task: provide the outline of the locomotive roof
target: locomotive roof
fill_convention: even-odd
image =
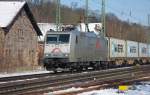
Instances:
[[[96,37],[97,35],[93,32],[82,32],[75,30],[71,31],[57,31],[59,32],[53,31],[48,31],[47,34],[71,34],[71,33],[84,36],[92,37]]]
[[[53,31],[49,32],[48,30],[47,34],[70,34],[72,32],[68,31],[68,32],[61,31],[55,32],[57,31]]]

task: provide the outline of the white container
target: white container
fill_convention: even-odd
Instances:
[[[144,43],[139,43],[139,57],[148,57],[148,51],[149,53],[148,49],[148,45]]]
[[[126,41],[127,49],[127,55],[128,59],[130,57],[138,57],[138,42],[132,41]]]
[[[109,43],[110,45],[109,50],[110,58],[115,57],[126,57],[126,53],[125,44],[126,46],[125,40],[116,39],[114,38],[110,38]]]
[[[148,44],[148,57],[150,57],[150,44]]]

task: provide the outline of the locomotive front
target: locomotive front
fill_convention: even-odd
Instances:
[[[67,63],[69,59],[70,47],[70,33],[68,32],[47,32],[45,39],[44,54],[44,66],[48,69],[60,67],[66,66],[64,65],[66,61]]]

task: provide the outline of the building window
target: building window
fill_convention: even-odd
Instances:
[[[22,41],[24,40],[23,31],[22,29],[18,29],[18,37],[19,41],[23,42]]]

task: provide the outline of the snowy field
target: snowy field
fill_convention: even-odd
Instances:
[[[146,82],[145,84],[144,82],[139,85],[134,85],[130,87],[130,89],[124,92],[119,93],[118,90],[119,89],[111,89],[97,90],[92,91],[79,94],[77,95],[150,95],[150,82]]]
[[[79,95],[150,95],[150,82],[141,82],[143,83],[138,83],[138,85],[133,85],[128,87],[130,88],[126,91],[124,92],[119,92],[119,90],[117,89],[109,88],[111,89],[96,90],[88,92],[86,92],[78,94]],[[83,88],[77,88],[74,87],[64,90],[53,92],[46,93],[43,95],[53,95],[58,94],[59,95],[60,93],[75,92],[73,91],[77,92],[81,90],[83,90]]]

